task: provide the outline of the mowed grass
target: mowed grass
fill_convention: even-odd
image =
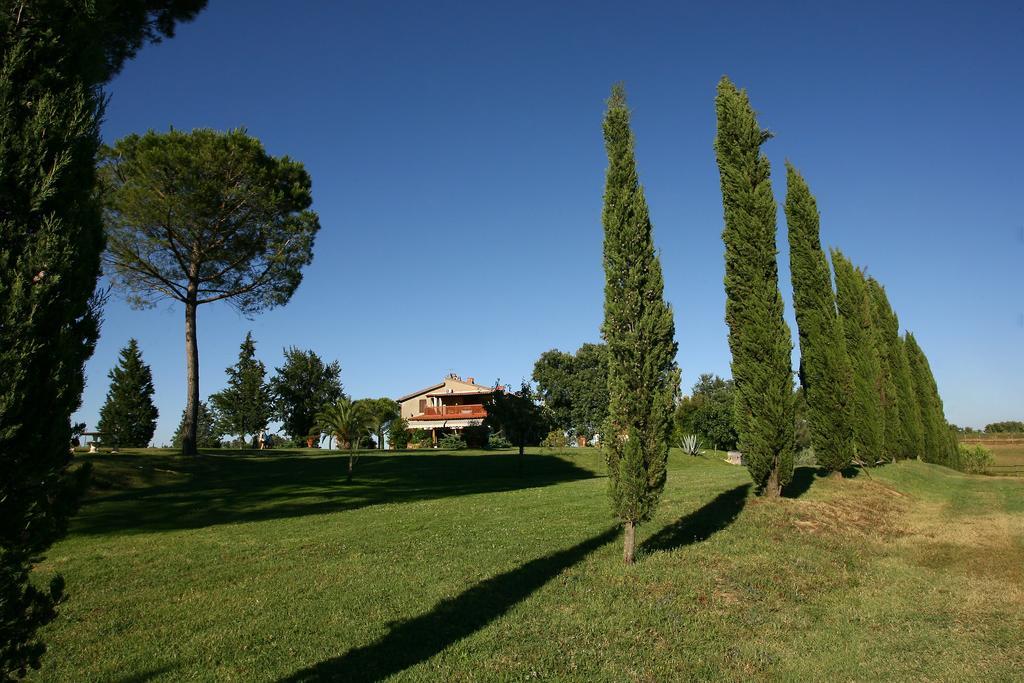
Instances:
[[[770,502],[753,498],[746,470],[710,457],[671,456],[668,485],[656,518],[641,527],[639,563],[629,568],[621,563],[621,537],[609,515],[601,455],[586,449],[565,454],[417,453],[362,456],[353,484],[346,484],[344,455],[220,455],[187,458],[157,453],[92,456],[98,489],[38,571],[41,579],[58,570],[67,578],[70,598],[45,634],[50,648],[38,680],[140,681],[147,680],[529,680],[1012,680],[1024,672],[1024,480],[971,476],[915,461],[886,466],[840,482],[801,468],[786,500]]]

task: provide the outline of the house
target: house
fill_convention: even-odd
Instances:
[[[487,415],[485,404],[492,394],[503,387],[492,387],[476,384],[474,378],[470,377],[464,380],[455,373],[448,375],[439,383],[401,397],[396,400],[400,405],[401,417],[407,421],[410,430],[421,429],[430,430],[435,444],[442,433],[450,431],[460,432],[466,428],[482,425]]]

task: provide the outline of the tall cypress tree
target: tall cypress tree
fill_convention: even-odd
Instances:
[[[866,282],[863,272],[851,264],[839,250],[832,249],[832,261],[835,272],[837,304],[844,331],[846,343],[854,378],[851,413],[856,457],[861,464],[874,465],[882,454],[884,442],[884,415],[880,397],[881,369]]]
[[[883,454],[886,459],[894,462],[901,457],[907,457],[910,450],[908,437],[904,430],[904,401],[910,387],[901,387],[907,380],[901,362],[898,321],[892,309],[883,286],[870,276],[867,280],[867,289],[871,305],[881,372],[880,395],[884,417],[884,439]]]
[[[673,403],[680,376],[674,360],[677,349],[672,310],[663,297],[663,275],[653,242],[651,221],[635,164],[634,143],[623,85],[614,85],[602,126],[608,161],[602,218],[604,233],[603,261],[606,274],[604,320],[601,333],[607,345],[609,402],[604,441],[613,511],[624,524],[624,559],[627,564],[633,563],[636,525],[650,518],[664,489]]]
[[[172,34],[176,21],[193,17],[205,0],[173,0],[84,2],[68,0],[0,2],[0,329],[0,500],[0,676],[19,675],[39,666],[45,647],[37,636],[38,628],[53,619],[63,591],[58,576],[46,590],[29,582],[29,567],[54,540],[63,534],[86,469],[69,478],[70,416],[78,406],[84,384],[83,365],[93,352],[99,329],[99,300],[94,297],[104,240],[95,176],[104,85],[144,43]]]
[[[897,385],[897,389],[900,393],[902,430],[906,445],[906,457],[919,459],[923,457],[924,449],[924,425],[914,375],[909,360],[907,345],[904,338],[898,336],[896,341],[898,346],[897,359],[899,366],[898,371],[900,379]]]
[[[218,429],[220,433],[240,436],[244,442],[246,436],[255,437],[269,422],[273,412],[273,401],[268,384],[265,379],[266,373],[265,365],[255,357],[255,344],[250,331],[241,345],[237,364],[226,369],[228,380],[227,386],[221,391],[210,395],[210,401],[216,409],[218,417]]]
[[[787,164],[787,193],[785,207],[789,236],[791,276],[801,352],[799,374],[806,399],[811,441],[819,465],[838,474],[851,463],[853,446],[849,402],[853,380],[841,322],[838,316],[829,265],[820,243],[819,216],[815,200],[801,175],[792,165]]]
[[[121,350],[119,364],[109,372],[111,384],[101,410],[97,430],[103,433],[103,440],[116,446],[133,447],[146,447],[154,435],[159,412],[151,399],[155,391],[150,367],[144,362],[136,339],[132,338],[126,347]]]
[[[950,464],[950,443],[942,403],[930,365],[912,333],[907,332],[904,338],[910,370],[912,375],[923,427],[923,452],[922,459],[928,462],[943,464]]]
[[[740,448],[745,454],[753,480],[766,495],[777,496],[792,477],[795,436],[794,427],[793,381],[790,360],[792,340],[783,316],[783,303],[778,285],[776,235],[776,205],[771,191],[769,162],[759,148],[772,134],[760,128],[746,93],[724,78],[719,82],[716,103],[718,126],[714,145],[720,173],[724,212],[726,314],[736,395],[736,414]]]

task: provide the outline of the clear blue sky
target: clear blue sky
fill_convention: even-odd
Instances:
[[[684,388],[701,372],[729,373],[723,286],[722,210],[713,151],[715,82],[725,73],[748,91],[764,125],[777,134],[767,145],[780,207],[780,278],[793,327],[782,205],[786,158],[802,169],[820,203],[823,243],[841,248],[885,285],[904,328],[913,330],[931,360],[950,421],[978,426],[1000,419],[1024,419],[1024,218],[1020,206],[1024,193],[1024,10],[1020,3],[698,3],[254,2],[211,0],[209,8],[170,41],[144,49],[111,85],[105,140],[144,130],[245,127],[275,154],[287,154],[307,164],[322,227],[305,280],[289,304],[249,321],[219,303],[199,309],[202,397],[221,388],[246,330],[252,330],[269,370],[280,363],[282,347],[295,344],[341,362],[344,387],[354,396],[396,396],[430,384],[451,370],[486,383],[527,378],[539,353],[598,340],[603,306],[600,213],[605,161],[600,124],[611,83],[625,80],[631,106],[641,180],[645,185],[675,318]],[[94,426],[118,350],[134,335],[153,368],[160,414],[156,443],[169,442],[185,402],[183,312],[177,305],[139,312],[115,298],[110,301],[78,419]]]

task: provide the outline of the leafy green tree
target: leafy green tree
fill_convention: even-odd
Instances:
[[[867,288],[872,307],[873,323],[877,333],[878,351],[882,375],[880,389],[885,427],[883,455],[893,462],[900,458],[913,457],[915,451],[913,443],[915,427],[907,423],[915,418],[910,412],[910,405],[913,401],[913,390],[903,346],[899,336],[899,321],[890,304],[884,288],[876,279],[868,277]]]
[[[245,442],[247,436],[252,436],[254,442],[257,434],[266,428],[272,416],[272,399],[266,378],[266,366],[255,357],[255,344],[250,331],[241,345],[237,364],[226,369],[228,380],[227,385],[222,391],[212,394],[209,398],[217,413],[219,431],[224,434],[237,435]]]
[[[373,426],[373,420],[367,404],[357,401],[353,402],[348,397],[343,397],[326,407],[315,416],[317,428],[325,438],[337,440],[339,447],[348,451],[347,481],[352,482],[354,466],[358,458],[355,449],[359,446],[359,442],[371,433]]]
[[[691,395],[683,398],[677,403],[675,417],[677,439],[687,434],[697,435],[706,445],[719,449],[727,450],[735,447],[738,437],[734,415],[735,389],[733,382],[709,373],[705,373],[700,375],[691,390]]]
[[[806,415],[816,459],[820,466],[838,475],[851,464],[853,453],[853,438],[849,400],[853,384],[852,371],[846,349],[843,328],[837,312],[830,269],[820,242],[820,219],[815,200],[803,178],[793,166],[787,163],[787,193],[785,205],[790,249],[790,260],[794,305],[799,332],[800,354],[799,377],[807,410]]]
[[[406,420],[399,416],[390,421],[387,428],[389,446],[394,450],[399,450],[407,448],[411,438],[411,434]]]
[[[862,465],[874,465],[883,453],[885,430],[884,422],[885,416],[878,388],[882,383],[881,367],[878,355],[877,332],[874,327],[870,301],[863,272],[857,268],[838,250],[834,249],[831,254],[836,280],[836,299],[854,378],[852,398],[852,422],[855,456]]]
[[[551,412],[555,426],[588,439],[593,437],[600,429],[608,413],[607,349],[605,345],[585,343],[573,355],[553,349],[542,354],[535,364],[533,376],[544,404]]]
[[[634,562],[636,525],[651,518],[664,489],[674,401],[679,387],[679,371],[674,361],[677,349],[672,309],[665,301],[663,275],[653,241],[653,229],[635,161],[634,140],[623,85],[614,85],[603,122],[604,139],[608,160],[602,217],[604,232],[603,260],[605,273],[605,299],[602,335],[607,346],[609,406],[603,437],[613,512],[624,525],[624,560],[628,565]]]
[[[131,447],[147,447],[155,432],[158,410],[152,400],[155,391],[150,367],[144,363],[137,341],[133,338],[121,351],[118,365],[112,368],[108,376],[111,382],[105,402],[101,408],[97,430],[102,432],[104,441],[116,446]]]
[[[952,466],[951,445],[941,399],[928,361],[912,333],[907,332],[904,337],[907,357],[921,416],[923,437],[923,448],[922,459],[928,462]]]
[[[371,422],[371,430],[376,438],[378,449],[384,449],[384,435],[389,432],[391,422],[400,416],[399,404],[391,398],[382,397],[375,399],[361,399],[359,403],[363,404]]]
[[[282,422],[284,431],[296,440],[301,441],[312,435],[316,426],[316,416],[324,407],[337,402],[344,395],[340,379],[340,366],[336,360],[326,365],[313,350],[304,351],[294,346],[284,349],[284,364],[276,369],[276,373],[270,382],[271,393],[274,398],[275,417]]]
[[[723,77],[719,84],[716,100],[718,127],[714,145],[720,174],[724,213],[726,316],[732,360],[732,374],[736,388],[736,415],[739,446],[744,453],[755,485],[767,496],[777,497],[792,477],[794,453],[793,381],[790,362],[792,343],[789,329],[783,318],[783,304],[778,285],[776,234],[776,205],[771,191],[769,162],[759,149],[772,135],[761,129],[745,92]]]
[[[198,411],[196,425],[196,444],[198,448],[218,448],[222,446],[221,439],[222,435],[218,428],[218,417],[215,410],[204,401],[200,401]],[[187,413],[183,411],[182,417],[172,438],[172,445],[180,449],[185,436]]]
[[[204,0],[108,0],[100,3],[75,0],[10,0],[0,4],[0,334],[0,528],[0,678],[22,675],[40,666],[45,647],[37,631],[54,619],[63,591],[60,576],[44,588],[29,581],[30,567],[63,532],[89,471],[86,467],[69,474],[70,415],[78,408],[84,383],[83,368],[97,340],[102,297],[94,297],[104,243],[100,205],[96,199],[95,171],[104,101],[103,87],[144,44],[172,35],[176,22],[191,19],[205,4]]]
[[[518,393],[507,391],[496,388],[487,401],[486,408],[487,412],[486,425],[494,431],[503,433],[519,450],[519,456],[524,455],[526,445],[537,445],[549,430],[550,420],[544,410],[537,403],[530,387],[524,380]]]
[[[187,383],[187,422],[181,450],[187,455],[195,452],[193,425],[199,403],[199,364],[196,319],[198,306],[224,300],[248,316],[287,303],[302,280],[301,269],[312,261],[314,237],[319,229],[318,215],[312,211],[311,179],[302,164],[287,157],[272,157],[258,140],[237,129],[224,133],[206,129],[128,135],[106,151],[101,169],[106,199],[107,255],[112,283],[125,292],[130,303],[139,307],[151,306],[164,299],[178,300],[184,306]]]
[[[986,425],[984,431],[987,433],[1019,433],[1024,432],[1024,422],[1020,421],[1003,421],[1001,422],[995,422]]]

